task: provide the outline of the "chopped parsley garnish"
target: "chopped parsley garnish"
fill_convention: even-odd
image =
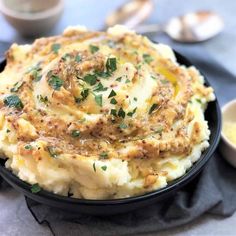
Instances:
[[[48,97],[47,96],[43,97],[40,93],[40,95],[37,95],[38,100],[43,103],[46,104],[50,103],[49,102]]]
[[[128,116],[132,117],[135,113],[137,109],[137,108],[138,107],[134,108],[132,112],[128,112],[127,115]]]
[[[95,173],[96,171],[95,161],[93,164],[93,169]]]
[[[124,123],[121,123],[119,126],[120,129],[124,129],[128,128],[128,125]]]
[[[135,97],[132,99],[135,101],[137,101],[137,98]]]
[[[105,166],[101,166],[101,168],[104,172],[105,171],[107,170],[107,166],[103,165]]]
[[[11,131],[8,129],[7,128],[6,133],[9,133]]]
[[[62,60],[66,61],[68,59],[71,57],[69,53],[66,53],[66,54],[62,56]]]
[[[71,132],[71,136],[76,138],[80,136],[80,131],[78,130],[74,130]]]
[[[148,54],[143,54],[143,60],[148,64],[152,62],[153,60],[153,58]]]
[[[80,62],[82,59],[80,55],[76,55],[75,60],[76,62]]]
[[[116,109],[111,109],[110,114],[114,116],[117,116],[117,112]]]
[[[169,81],[165,79],[162,79],[160,80],[162,84],[166,84],[170,82]]]
[[[116,96],[116,92],[112,89],[108,97],[109,98]]]
[[[52,146],[48,146],[47,149],[51,157],[56,158],[58,154],[57,153],[55,149],[56,148]]]
[[[30,68],[27,72],[28,73],[30,73],[33,78],[34,81],[37,82],[41,80],[42,76],[40,73],[41,69],[42,70],[39,66],[40,63],[37,64],[37,65]]]
[[[89,45],[90,52],[93,54],[99,50],[99,47],[94,45]]]
[[[154,132],[154,133],[161,134],[163,130],[163,126],[162,128],[161,126],[157,128]]]
[[[61,45],[57,43],[53,44],[52,43],[51,49],[56,55],[61,47]]]
[[[115,105],[116,103],[117,105],[117,102],[115,98],[112,98],[110,101],[110,103]]]
[[[86,76],[85,74],[84,80],[87,84],[91,85],[95,85],[96,84],[97,76],[94,74],[87,74]]]
[[[10,92],[16,92],[20,89],[24,82],[17,82],[12,86],[14,87],[10,89]]]
[[[100,153],[99,157],[103,159],[107,159],[108,157],[108,153],[103,151],[103,152]]]
[[[95,73],[98,77],[107,78],[110,76],[110,73],[106,71],[95,71]]]
[[[118,116],[124,118],[125,118],[125,112],[121,107],[118,112]]]
[[[41,189],[39,185],[37,184],[33,184],[31,187],[31,192],[33,193],[37,193],[41,191]]]
[[[151,114],[157,107],[158,109],[158,105],[155,103],[154,103],[149,110],[149,114]]]
[[[14,108],[21,110],[19,109],[23,109],[23,104],[19,97],[16,95],[10,95],[3,99],[5,105],[9,107],[16,107]]]
[[[195,99],[199,104],[203,104],[202,103],[201,99],[197,98]]]
[[[84,100],[88,97],[89,93],[89,89],[83,89],[81,92],[82,100]]]
[[[100,106],[102,106],[102,95],[101,94],[99,95],[94,95],[95,97],[95,102]]]
[[[156,77],[151,75],[151,78],[154,80],[158,79]]]
[[[33,149],[32,145],[28,144],[23,147],[27,150],[32,150]]]
[[[142,66],[142,64],[138,64],[136,67],[137,70],[140,70]]]
[[[116,58],[108,58],[106,64],[106,68],[108,73],[110,73],[114,72],[117,68],[116,62]]]
[[[83,101],[88,97],[89,93],[89,89],[83,89],[81,92],[81,97],[75,97],[75,102],[79,104],[82,100]]]
[[[116,81],[121,82],[122,77],[118,77],[116,80]]]
[[[125,83],[129,83],[132,82],[128,79],[126,79]]]
[[[106,91],[108,88],[103,86],[101,82],[99,82],[97,86],[93,89],[93,91],[98,92],[102,91]]]
[[[63,86],[64,82],[64,81],[57,76],[55,75],[51,75],[50,80],[49,78],[48,83],[50,86],[51,87],[55,90],[59,91],[62,86]]]

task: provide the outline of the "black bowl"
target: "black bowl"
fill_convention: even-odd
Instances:
[[[42,190],[36,194],[31,193],[31,185],[21,180],[5,167],[5,160],[0,159],[0,174],[8,183],[28,197],[38,202],[54,207],[64,209],[64,210],[95,215],[110,215],[128,212],[155,202],[160,201],[168,197],[177,191],[198,175],[211,157],[217,146],[220,138],[221,126],[221,114],[218,102],[215,100],[214,102],[210,102],[204,116],[208,122],[211,133],[209,141],[210,145],[202,154],[199,160],[188,170],[186,174],[170,183],[165,187],[161,189],[139,196],[120,199],[108,200],[92,200],[78,199],[61,196]],[[178,63],[188,66],[192,65],[187,59],[175,51]],[[6,63],[4,60],[0,65],[0,72],[4,69]],[[205,84],[210,87],[209,83],[205,76]]]

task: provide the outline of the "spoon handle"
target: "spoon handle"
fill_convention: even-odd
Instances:
[[[147,25],[140,25],[136,27],[135,26],[135,31],[138,33],[142,34],[149,33],[154,33],[158,32],[163,31],[163,27],[159,26],[161,25],[155,24],[149,24]]]

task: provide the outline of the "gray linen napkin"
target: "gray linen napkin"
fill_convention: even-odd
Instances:
[[[58,236],[71,235],[135,235],[143,233],[151,233],[185,224],[200,216],[206,212],[223,216],[230,216],[236,209],[236,170],[224,161],[217,150],[206,167],[198,177],[172,197],[163,201],[132,212],[116,216],[102,217],[91,216],[66,212],[40,204],[29,199],[26,199],[29,209],[35,218],[40,223],[47,223],[53,234]],[[236,78],[230,73],[208,56],[204,50],[197,46],[192,47],[188,46],[183,47],[175,45],[176,49],[188,57],[208,78],[215,90],[221,104],[235,97],[236,89]]]

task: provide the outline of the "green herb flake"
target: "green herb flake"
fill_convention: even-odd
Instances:
[[[52,43],[51,50],[56,54],[58,54],[58,52],[61,47],[61,45],[57,43],[53,44]]]
[[[125,114],[126,115],[124,110],[121,108],[120,108],[118,112],[118,116],[122,118],[125,118]]]
[[[137,100],[137,97],[134,97],[133,100],[137,102],[138,98]]]
[[[32,145],[28,144],[23,147],[27,150],[32,150],[33,149]]]
[[[101,159],[107,159],[108,157],[108,153],[103,151],[103,152],[100,153],[99,156]]]
[[[124,129],[128,128],[128,125],[124,123],[121,123],[119,126],[120,129]]]
[[[64,82],[64,81],[57,76],[55,75],[51,75],[50,80],[49,78],[48,83],[50,86],[51,87],[55,90],[59,91],[62,86],[63,86]]]
[[[101,169],[104,171],[108,170],[107,169],[107,166],[105,165],[100,167],[102,168]]]
[[[112,89],[108,97],[109,98],[116,96],[116,92]]]
[[[10,133],[11,132],[8,128],[6,131],[6,133]]]
[[[31,192],[36,194],[37,193],[41,191],[41,189],[39,185],[37,184],[33,184],[31,187]]]
[[[62,60],[65,61],[68,59],[72,58],[71,57],[69,53],[66,53],[66,54],[62,56]]]
[[[101,94],[99,95],[95,95],[95,101],[98,105],[102,107],[102,95]]]
[[[136,67],[137,70],[140,70],[142,66],[142,64],[138,64]]]
[[[158,109],[158,105],[155,103],[154,103],[149,110],[149,114],[151,114],[157,107]]]
[[[85,74],[84,80],[87,84],[91,85],[95,85],[97,80],[97,76],[94,74],[87,74],[86,76]]]
[[[143,54],[143,60],[148,64],[150,64],[153,60],[153,58],[148,54]]]
[[[118,77],[116,80],[116,81],[121,82],[122,78],[123,77]]]
[[[134,108],[132,112],[128,112],[127,115],[128,116],[132,117],[135,113],[137,109],[137,108],[138,107]]]
[[[74,130],[71,132],[71,136],[75,138],[79,137],[80,135],[80,131],[78,130]]]
[[[56,158],[58,154],[57,153],[55,149],[56,148],[52,146],[48,146],[47,149],[51,157]]]
[[[198,102],[199,104],[203,104],[202,103],[201,99],[197,98],[195,99],[197,103]]]
[[[93,54],[99,50],[99,47],[94,45],[89,45],[89,49],[92,54]]]
[[[22,86],[24,82],[17,82],[12,86],[14,87],[10,89],[10,92],[18,92],[18,91]]]
[[[75,102],[79,104],[79,103],[83,101],[88,97],[89,93],[89,89],[83,89],[81,92],[81,97],[75,97]]]
[[[83,101],[88,97],[89,93],[89,89],[83,89],[81,92],[82,99]]]
[[[156,77],[151,75],[151,77],[153,80],[157,80],[157,78]]]
[[[160,80],[162,84],[166,84],[170,82],[169,81],[165,79],[162,79]]]
[[[106,63],[106,67],[108,74],[110,71],[110,73],[114,72],[117,68],[116,62],[116,58],[108,58]]]
[[[96,71],[94,72],[96,76],[104,78],[108,78],[110,75],[110,73],[106,71]]]
[[[50,103],[49,102],[48,97],[47,96],[43,97],[40,93],[40,95],[37,95],[38,100],[43,103],[46,104]]]
[[[161,134],[163,130],[163,126],[162,128],[161,126],[157,128],[154,132],[154,133]]]
[[[30,68],[29,69],[27,72],[28,73],[30,73],[33,78],[34,81],[37,82],[41,80],[42,76],[40,73],[41,69],[42,70],[39,66],[40,63],[38,63],[38,64]]]
[[[23,109],[23,104],[19,97],[16,95],[10,95],[3,99],[5,105],[9,107],[16,107],[14,108],[21,110],[19,109]]]
[[[125,82],[126,84],[132,82],[128,79],[127,78]]]
[[[96,92],[106,91],[108,88],[103,86],[101,82],[99,82],[97,86],[92,90]]]
[[[77,62],[81,62],[82,59],[80,55],[76,55],[75,60]]]
[[[114,105],[118,103],[117,102],[115,98],[112,98],[110,101],[110,103]]]
[[[117,116],[117,112],[116,109],[111,109],[110,114],[114,116]]]
[[[96,171],[96,166],[94,161],[93,165],[93,169],[95,173]]]

